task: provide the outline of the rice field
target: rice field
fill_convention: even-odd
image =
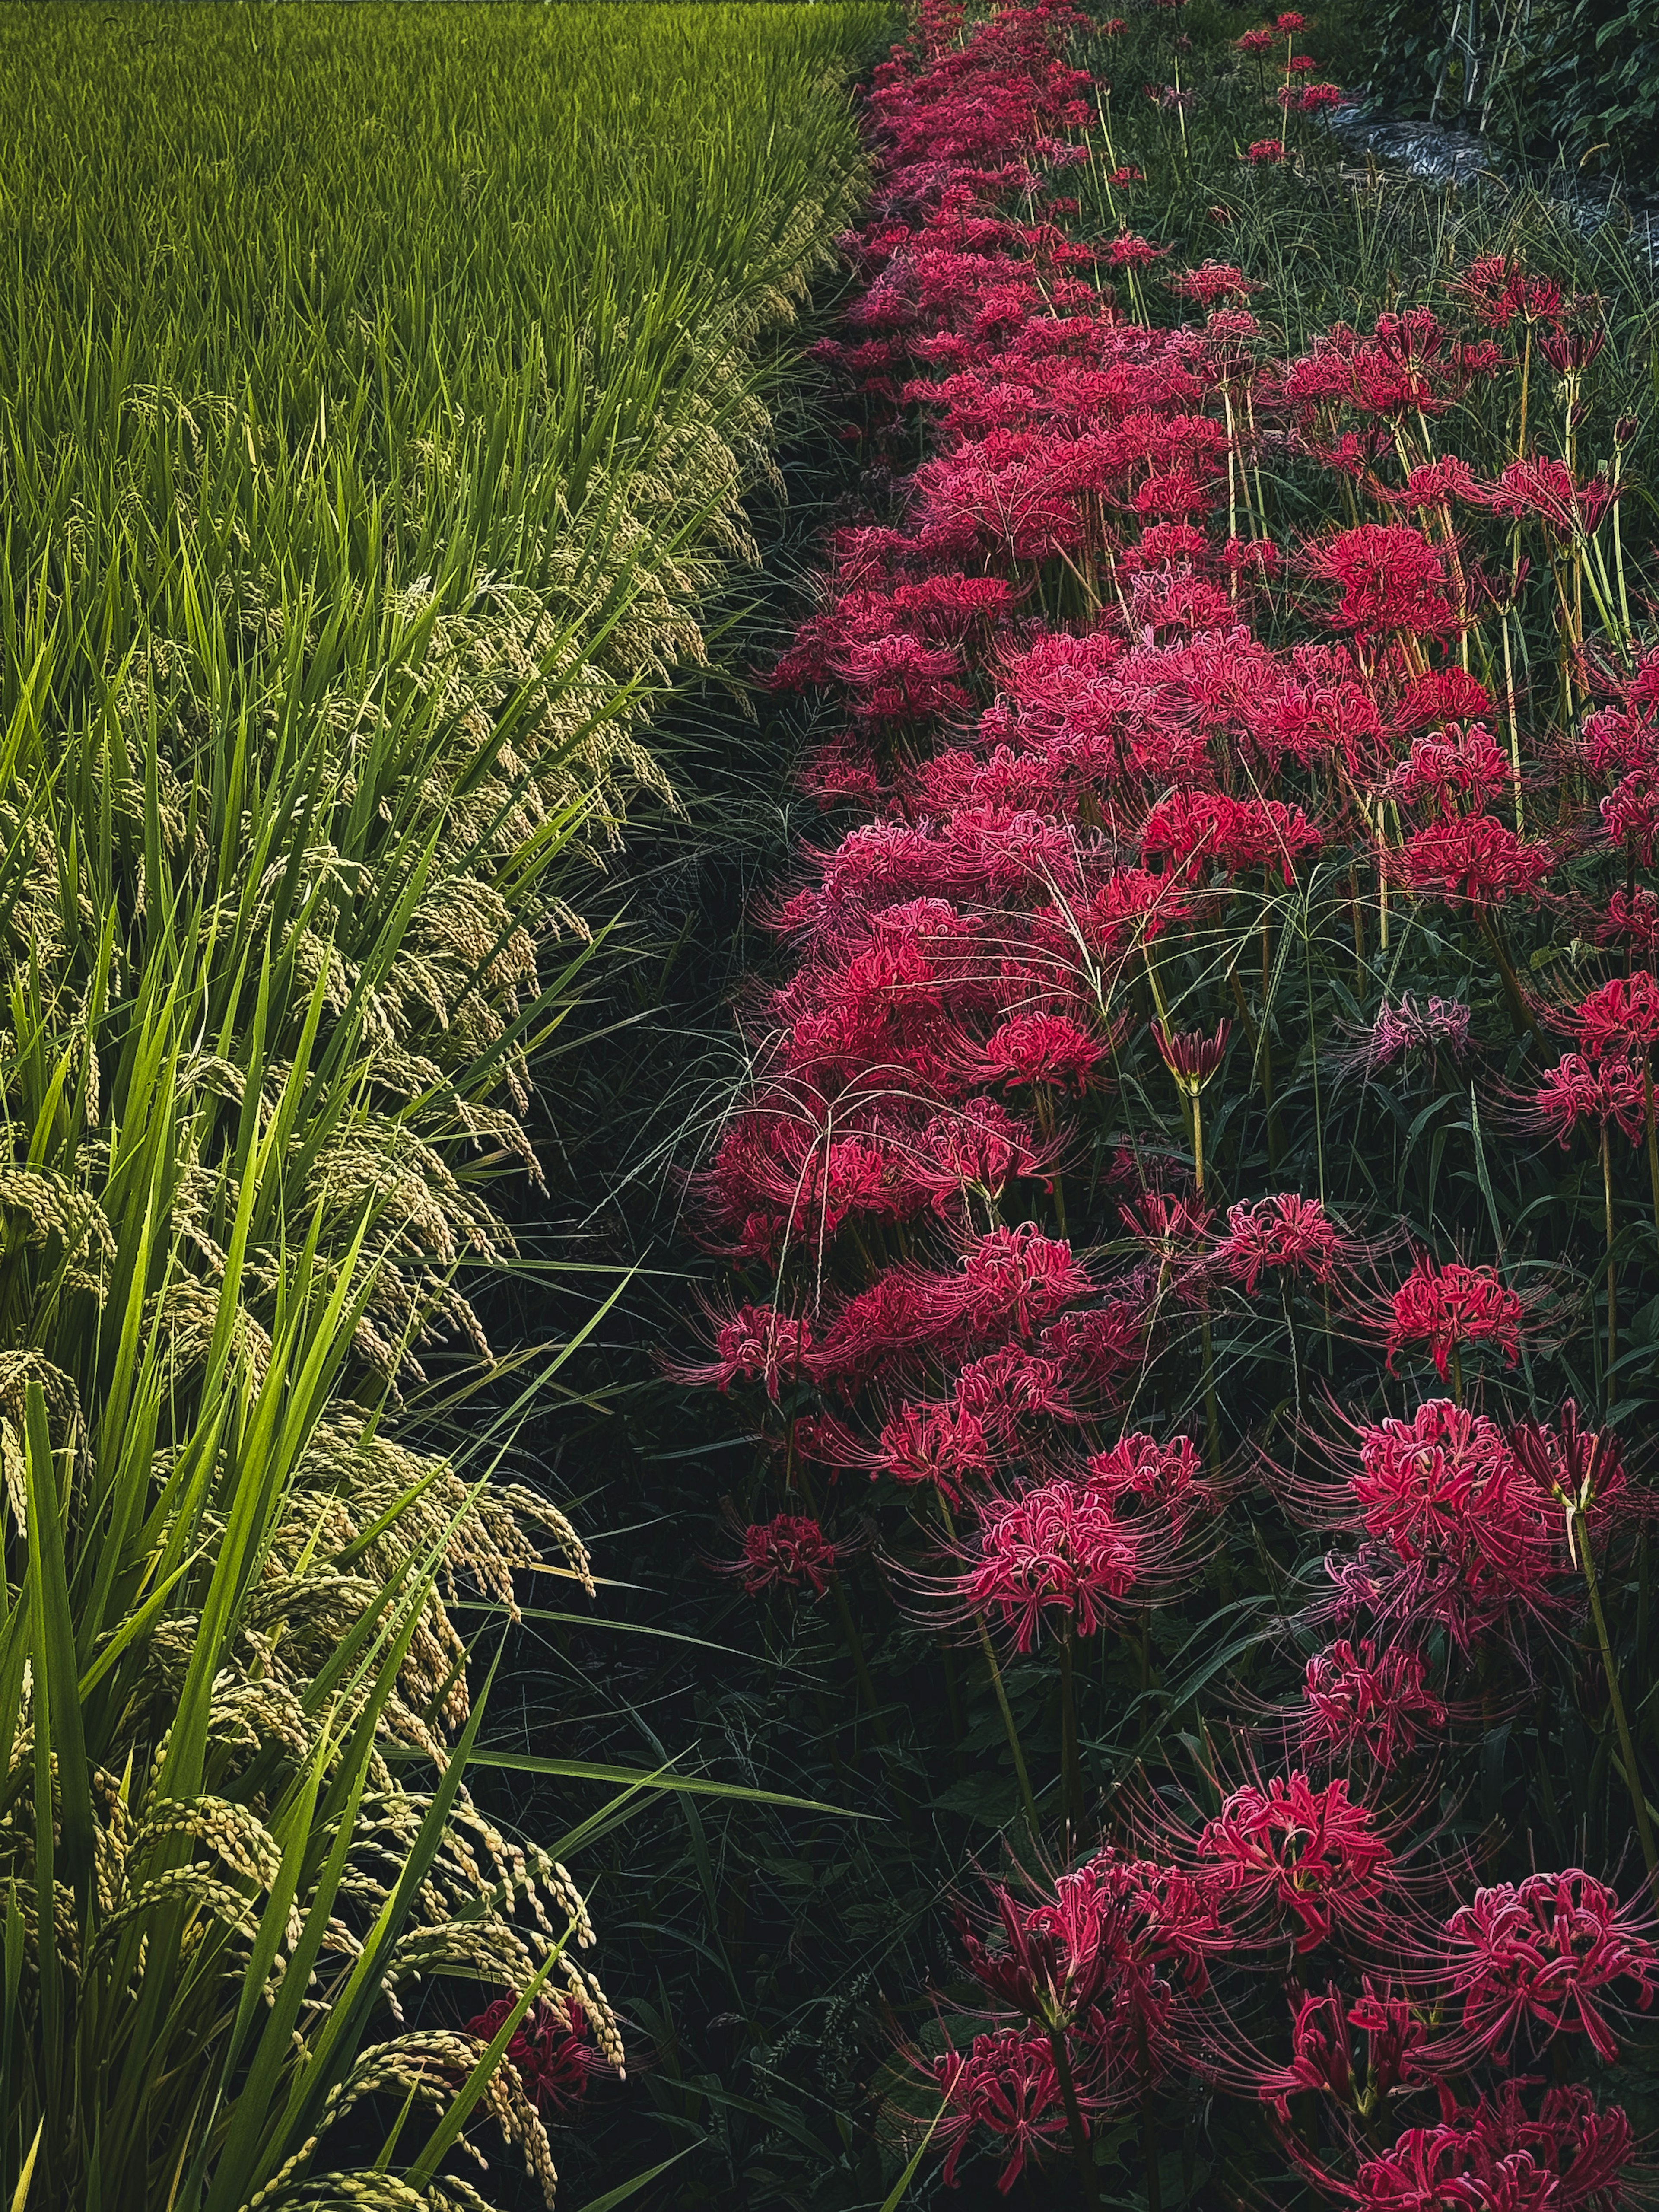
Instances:
[[[653,702],[701,655],[706,596],[750,551],[741,501],[769,466],[768,397],[797,307],[860,187],[848,88],[882,15],[866,7],[181,7],[0,8],[0,961],[3,965],[0,1425],[5,1577],[0,1585],[1,2198],[17,2208],[477,2203],[471,2137],[552,2198],[553,2158],[537,2102],[497,2062],[528,2009],[598,2064],[624,2061],[580,1888],[562,1866],[618,1809],[525,1843],[502,1838],[464,1785],[490,1656],[456,1626],[456,1581],[502,1613],[526,1567],[592,1587],[580,1534],[546,1501],[499,1478],[500,1438],[464,1466],[431,1446],[432,1411],[491,1357],[458,1275],[510,1260],[494,1186],[546,1172],[524,1131],[533,1067],[607,949],[583,920],[584,895],[638,805],[676,803],[648,728]]]

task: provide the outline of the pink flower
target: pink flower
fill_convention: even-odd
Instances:
[[[1647,969],[1635,969],[1626,976],[1616,977],[1589,994],[1572,1012],[1570,1024],[1585,1054],[1594,1061],[1607,1054],[1626,1055],[1634,1048],[1645,1054],[1659,1043],[1659,981]]]
[[[1198,1838],[1198,1856],[1217,1865],[1227,1889],[1247,1903],[1275,1906],[1295,1924],[1293,1948],[1299,1953],[1313,1949],[1329,1937],[1334,1926],[1363,1923],[1370,1917],[1392,1873],[1395,1854],[1375,1829],[1369,1808],[1349,1801],[1347,1782],[1339,1778],[1316,1790],[1304,1771],[1272,1778],[1265,1788],[1252,1783],[1232,1793]]]
[[[1646,1933],[1650,1920],[1639,1909],[1623,1907],[1613,1891],[1577,1869],[1481,1889],[1445,1923],[1445,1952],[1449,1990],[1462,1999],[1462,2027],[1482,2050],[1506,2059],[1523,2024],[1541,2041],[1573,2028],[1585,2034],[1605,2063],[1615,2063],[1620,2047],[1606,2015],[1615,1988],[1628,1984],[1641,2010],[1650,2009],[1659,1957]]]
[[[546,2115],[566,2113],[582,2100],[593,2075],[611,2070],[608,2063],[586,2039],[586,2020],[582,2006],[574,1997],[562,1994],[556,2001],[539,2000],[530,2007],[507,2043],[505,2055],[519,2075],[526,2096]],[[504,1995],[466,2024],[465,2032],[483,2044],[492,2041],[514,2008],[516,1997]]]
[[[1620,2179],[1635,2149],[1627,2116],[1616,2106],[1597,2112],[1591,2093],[1578,2085],[1559,2085],[1545,2091],[1535,2120],[1524,2112],[1520,2083],[1504,2082],[1495,2100],[1460,2110],[1446,2099],[1440,2124],[1404,2130],[1389,2149],[1361,2161],[1352,2185],[1321,2180],[1361,2212],[1612,2212],[1624,2201]]]
[[[1178,1436],[1164,1445],[1143,1431],[1126,1435],[1110,1449],[1091,1455],[1087,1462],[1087,1492],[1120,1514],[1127,1505],[1132,1514],[1144,1511],[1155,1516],[1178,1539],[1195,1511],[1212,1510],[1216,1501],[1202,1480],[1197,1449],[1190,1437]]]
[[[1388,1368],[1393,1373],[1398,1353],[1410,1345],[1423,1344],[1428,1348],[1443,1381],[1452,1352],[1465,1345],[1492,1344],[1509,1365],[1517,1359],[1523,1307],[1520,1296],[1504,1285],[1493,1269],[1455,1262],[1443,1267],[1426,1255],[1417,1260],[1407,1279],[1392,1296],[1386,1346]]]
[[[1009,2027],[975,2036],[967,2053],[951,2049],[932,2063],[933,2077],[946,2106],[935,2131],[947,2149],[942,2177],[947,2186],[957,2185],[958,2164],[977,2128],[1008,2146],[1008,2154],[997,2180],[1004,2194],[1013,2188],[1028,2160],[1065,2135],[1067,2124],[1049,2039],[1028,2029]]]
[[[1055,1478],[1006,1503],[985,1508],[977,1533],[977,1562],[958,1581],[959,1593],[977,1613],[997,1613],[1014,1633],[1016,1649],[1024,1654],[1033,1647],[1044,1619],[1052,1614],[1065,1629],[1084,1637],[1094,1634],[1134,1587],[1140,1567],[1141,1539],[1133,1525],[1119,1520],[1109,1504],[1067,1478]]]
[[[1646,1121],[1645,1085],[1641,1072],[1622,1053],[1593,1060],[1578,1053],[1568,1053],[1545,1074],[1532,1102],[1538,1118],[1565,1148],[1582,1121],[1598,1130],[1613,1123],[1633,1146],[1643,1141]]]
[[[1441,1735],[1447,1721],[1446,1707],[1427,1689],[1425,1664],[1418,1653],[1402,1644],[1385,1646],[1380,1657],[1373,1643],[1338,1641],[1308,1661],[1300,1741],[1305,1752],[1318,1747],[1349,1759],[1360,1753],[1387,1772],[1416,1749],[1420,1741]]]
[[[1227,1210],[1227,1233],[1214,1247],[1214,1260],[1253,1297],[1263,1269],[1286,1273],[1304,1272],[1320,1284],[1332,1282],[1343,1241],[1319,1200],[1285,1193],[1255,1202],[1239,1201]]]
[[[750,1525],[744,1531],[741,1559],[733,1571],[741,1573],[744,1591],[752,1597],[771,1589],[811,1587],[816,1597],[824,1595],[837,1559],[837,1547],[827,1538],[817,1519],[782,1513],[766,1523]]]
[[[1462,1059],[1469,1050],[1470,1008],[1460,1002],[1431,997],[1423,1010],[1407,993],[1395,1008],[1385,1000],[1370,1034],[1365,1056],[1377,1066],[1390,1066],[1416,1051],[1447,1049],[1454,1058]]]
[[[692,1384],[714,1384],[724,1392],[737,1380],[764,1381],[769,1396],[775,1404],[783,1382],[799,1380],[810,1366],[813,1341],[808,1323],[769,1306],[743,1305],[715,1328],[715,1359],[701,1365],[671,1364],[664,1370],[679,1382]]]
[[[1402,2091],[1423,2087],[1433,2078],[1433,2060],[1428,2048],[1428,2031],[1406,1999],[1377,1994],[1367,1978],[1363,1997],[1352,2001],[1332,1985],[1323,1996],[1291,1992],[1291,2059],[1287,2068],[1263,2071],[1255,2082],[1260,2098],[1273,2106],[1282,2123],[1290,2124],[1290,2097],[1308,2090],[1328,2095],[1343,2107],[1370,2110],[1376,2101]],[[1366,2040],[1364,2060],[1357,2062],[1352,2030],[1357,2028]]]
[[[1108,245],[1107,258],[1113,268],[1138,268],[1148,266],[1155,260],[1164,256],[1170,249],[1158,246],[1135,234],[1124,230]]]

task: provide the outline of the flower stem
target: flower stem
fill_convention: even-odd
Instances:
[[[1039,1823],[1033,1794],[1017,1729],[984,1614],[976,1612],[974,1618],[1009,1743],[1030,1834],[1035,1843],[1039,1832]],[[938,1502],[948,1533],[954,1543],[956,1525],[947,1500],[940,1491]]]
[[[1087,2212],[1097,2212],[1100,2203],[1097,2176],[1089,2137],[1078,2099],[1063,2028],[1050,2028],[1049,2038]]]
[[[1060,1757],[1063,1798],[1066,1817],[1072,1831],[1067,1857],[1079,1848],[1084,1823],[1084,1802],[1075,1701],[1074,1630],[1069,1620],[1060,1633]]]
[[[1616,1270],[1613,1256],[1614,1224],[1608,1123],[1604,1121],[1601,1127],[1601,1149],[1604,1196],[1605,1231],[1607,1251],[1607,1330],[1606,1386],[1608,1403],[1613,1402],[1613,1370],[1616,1361],[1618,1333]]]
[[[1656,1902],[1659,1902],[1659,1858],[1602,1607],[1586,1516],[1581,1505],[1571,1509],[1570,1521],[1576,1522],[1579,1552],[1618,1739],[1648,1878]]]

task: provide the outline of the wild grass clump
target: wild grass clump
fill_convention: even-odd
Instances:
[[[500,2060],[521,2027],[580,2041],[583,2065],[622,2063],[615,2016],[578,1954],[592,1934],[562,1851],[507,1840],[471,1804],[463,1778],[483,1709],[452,1607],[459,1586],[508,1615],[521,1569],[593,1584],[577,1531],[534,1492],[433,1449],[426,1416],[490,1354],[459,1277],[510,1254],[494,1186],[542,1170],[525,1129],[537,1059],[594,971],[580,891],[641,792],[672,805],[672,775],[646,739],[649,708],[701,649],[701,599],[747,548],[739,500],[768,461],[767,355],[858,185],[843,78],[872,21],[859,9],[215,10],[73,7],[0,11],[0,65],[11,92],[0,167],[0,965],[3,969],[0,1407],[0,1916],[4,1917],[0,2190],[7,2203],[222,2212],[295,2203],[478,2202],[452,2156],[486,2110],[552,2198],[544,2078]]]

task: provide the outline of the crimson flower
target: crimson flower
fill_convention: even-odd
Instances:
[[[1227,1209],[1227,1234],[1215,1244],[1214,1260],[1253,1297],[1264,1269],[1286,1273],[1304,1272],[1317,1282],[1327,1285],[1333,1281],[1343,1240],[1319,1200],[1292,1194],[1280,1194],[1254,1202],[1238,1201]]]
[[[1268,137],[1250,143],[1245,157],[1251,165],[1258,167],[1282,164],[1288,159],[1287,149],[1283,140],[1277,137]]]
[[[1618,2106],[1597,2110],[1591,2093],[1580,2085],[1559,2084],[1545,2091],[1535,2119],[1526,2113],[1519,2082],[1509,2081],[1492,2101],[1484,2097],[1473,2107],[1459,2109],[1448,2099],[1440,2124],[1404,2130],[1390,2148],[1361,2162],[1351,2185],[1316,2172],[1316,2178],[1360,2212],[1613,2212],[1624,2199],[1620,2179],[1635,2153],[1629,2118]]]
[[[767,1523],[750,1525],[743,1533],[741,1558],[732,1571],[741,1574],[744,1591],[753,1597],[769,1589],[811,1587],[816,1597],[824,1595],[837,1558],[837,1547],[827,1537],[816,1518],[781,1513]]]
[[[1443,1267],[1425,1255],[1417,1261],[1406,1281],[1392,1296],[1386,1346],[1388,1368],[1393,1373],[1398,1353],[1410,1345],[1426,1345],[1443,1380],[1446,1377],[1449,1358],[1464,1345],[1491,1343],[1502,1353],[1506,1364],[1513,1365],[1517,1358],[1523,1308],[1520,1296],[1505,1285],[1492,1268],[1454,1263]]]
[[[1562,1561],[1553,1498],[1516,1456],[1495,1423],[1445,1398],[1422,1404],[1409,1421],[1392,1417],[1361,1432],[1359,1466],[1347,1486],[1368,1543],[1355,1558],[1325,1562],[1340,1593],[1332,1610],[1341,1617],[1363,1609],[1379,1621],[1405,1628],[1442,1626],[1462,1651],[1519,1608],[1540,1615],[1553,1609]],[[1336,1518],[1335,1501],[1326,1508],[1327,1521]]]
[[[1274,1905],[1294,1923],[1293,1949],[1310,1952],[1331,1936],[1334,1927],[1368,1922],[1395,1867],[1393,1850],[1375,1828],[1370,1809],[1349,1800],[1347,1781],[1338,1778],[1316,1790],[1304,1771],[1271,1778],[1265,1788],[1253,1782],[1231,1794],[1198,1838],[1198,1856],[1216,1864],[1225,1888],[1249,1904]]]
[[[1339,1640],[1308,1661],[1300,1738],[1304,1752],[1318,1747],[1347,1758],[1362,1753],[1386,1772],[1414,1751],[1421,1741],[1438,1735],[1446,1725],[1446,1708],[1427,1686],[1425,1666],[1419,1654],[1405,1644],[1386,1645],[1380,1655],[1370,1641],[1354,1644]]]
[[[951,2049],[933,2062],[931,2071],[946,2106],[935,2130],[947,2148],[942,2175],[946,2186],[956,2186],[959,2162],[975,2130],[981,2128],[1009,2148],[997,2183],[1003,2194],[1012,2190],[1029,2160],[1046,2145],[1063,2136],[1067,2127],[1049,2038],[1025,2028],[1008,2027],[975,2036],[967,2053]]]
[[[1207,1957],[1224,1939],[1209,1883],[1175,1867],[1126,1855],[1109,1844],[1081,1866],[1052,1878],[1029,1904],[1000,1884],[992,1889],[994,1916],[983,1936],[964,1917],[960,1928],[969,1970],[1000,2009],[1067,2039],[1087,2109],[1111,2109],[1166,2063],[1179,2043],[1185,2006],[1207,1988]]]
[[[539,2000],[529,2008],[507,2045],[506,2056],[519,2075],[526,2095],[544,2113],[565,2113],[582,2100],[592,2075],[610,2070],[607,2063],[586,2039],[586,2021],[582,2005],[573,1996],[561,1995],[556,2001]],[[514,1996],[503,1996],[465,2024],[465,2032],[484,2044],[492,2041],[517,2003]]]
[[[1449,595],[1443,555],[1417,530],[1405,524],[1362,523],[1307,548],[1307,558],[1314,573],[1340,586],[1343,598],[1334,617],[1337,625],[1368,637],[1388,633],[1443,635],[1457,629],[1458,617]]]
[[[1389,2095],[1425,2086],[1433,2077],[1427,2030],[1407,1999],[1378,1993],[1367,1978],[1362,1997],[1352,2001],[1332,1984],[1323,1995],[1292,1991],[1291,2057],[1288,2067],[1262,2072],[1255,2082],[1259,2097],[1273,2106],[1282,2124],[1290,2124],[1290,2097],[1309,2090],[1330,2095],[1339,2104],[1366,2119]],[[1357,2060],[1353,2032],[1356,2028],[1365,2039],[1364,2060]]]
[[[1138,268],[1148,266],[1155,260],[1164,256],[1170,249],[1155,244],[1126,229],[1107,245],[1107,258],[1113,268]]]
[[[1009,1088],[1045,1085],[1084,1090],[1103,1048],[1073,1022],[1057,1015],[1035,1013],[1012,1016],[987,1041],[980,1059],[986,1071]]]
[[[769,1397],[775,1404],[783,1382],[797,1380],[807,1368],[814,1345],[809,1323],[771,1307],[746,1304],[717,1324],[714,1361],[698,1365],[670,1364],[665,1370],[678,1381],[690,1384],[714,1384],[723,1392],[736,1380],[763,1380]]]
[[[1575,1051],[1564,1055],[1555,1066],[1546,1072],[1533,1099],[1533,1110],[1565,1149],[1581,1121],[1600,1129],[1615,1123],[1632,1146],[1642,1142],[1646,1121],[1645,1087],[1642,1073],[1622,1053],[1592,1060]]]
[[[1614,978],[1586,995],[1571,1016],[1571,1027],[1587,1056],[1594,1060],[1609,1054],[1626,1054],[1633,1048],[1645,1054],[1659,1043],[1659,981],[1647,969],[1636,969],[1626,976]]]
[[[1016,1649],[1023,1654],[1032,1649],[1045,1618],[1055,1615],[1066,1631],[1086,1637],[1097,1631],[1134,1587],[1141,1565],[1142,1535],[1132,1523],[1120,1520],[1107,1500],[1068,1478],[1059,1477],[1036,1486],[1018,1498],[983,1510],[977,1537],[977,1560],[957,1584],[961,1595],[976,1613],[996,1613],[1014,1632]]]
[[[1583,2033],[1606,2063],[1616,2062],[1620,2047],[1606,2015],[1616,1989],[1629,1984],[1641,2010],[1651,2008],[1659,1957],[1646,1931],[1651,1923],[1644,1911],[1622,1905],[1614,1891],[1583,1871],[1575,1869],[1482,1889],[1444,1923],[1445,1958],[1450,1991],[1462,1999],[1462,2027],[1482,2051],[1507,2060],[1523,2024],[1537,2042],[1572,2029]]]

